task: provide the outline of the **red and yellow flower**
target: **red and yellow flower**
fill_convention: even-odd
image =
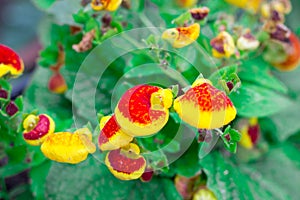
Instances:
[[[204,78],[200,78],[194,82],[192,86],[184,95],[180,96],[174,100],[174,108],[182,120],[191,125],[199,129],[210,129],[219,128],[231,122],[236,116],[236,110],[233,104],[223,91],[221,91],[214,87],[210,81]]]
[[[23,128],[25,129],[23,133],[23,137],[26,142],[31,145],[37,146],[42,144],[48,136],[54,132],[55,128],[55,124],[52,118],[46,114],[42,114],[37,116],[32,114],[31,114],[27,116],[23,122]]]
[[[54,161],[66,163],[75,164],[84,161],[87,157],[89,153],[94,153],[96,150],[96,146],[92,142],[92,133],[87,128],[83,128],[78,130],[73,133],[67,132],[61,132],[52,134],[48,136],[41,146],[41,150],[46,157]]]
[[[113,11],[117,10],[120,5],[121,5],[122,1],[123,0],[92,0],[91,5],[92,9],[97,10],[95,11],[105,10],[109,11]]]
[[[133,139],[133,137],[123,132],[120,127],[117,123],[116,120],[115,115],[111,116],[103,117],[100,122],[100,127],[101,131],[98,139],[98,143],[99,147],[102,151],[119,149],[121,147],[128,145]]]
[[[64,78],[59,72],[55,72],[50,78],[48,84],[48,89],[52,92],[58,94],[62,94],[67,90],[67,86]]]
[[[146,161],[143,156],[139,155],[140,154],[140,150],[138,146],[136,144],[130,143],[129,145],[119,149],[110,151],[106,156],[105,161],[105,163],[111,173],[117,178],[121,180],[131,180],[140,178],[144,172],[146,167]]]
[[[163,89],[159,87],[155,86],[147,85],[139,85],[127,90],[118,103],[117,107],[115,109],[115,117],[117,122],[121,128],[125,133],[130,135],[134,137],[137,136],[145,136],[152,135],[156,133],[164,127],[168,120],[169,116],[169,108],[171,107],[173,100],[173,95],[170,89]]]
[[[195,6],[197,4],[197,0],[176,0],[178,5],[184,8],[189,8]]]
[[[9,74],[13,76],[18,76],[22,74],[24,70],[24,65],[22,60],[17,53],[10,48],[2,44],[0,44],[0,78],[7,74]]]
[[[199,37],[200,31],[200,25],[196,23],[193,24],[187,27],[181,27],[168,29],[162,33],[162,39],[166,40],[167,41],[175,48],[181,48],[189,45],[195,41]]]
[[[241,122],[241,127],[239,128],[241,132],[241,140],[239,141],[240,145],[247,149],[252,149],[253,147],[257,142],[259,138],[260,134],[260,127],[258,123],[258,119],[256,118],[250,118],[249,120]]]
[[[217,37],[213,38],[210,43],[212,47],[212,52],[213,56],[217,58],[221,58],[225,57],[228,58],[232,56],[235,52],[235,46],[234,41],[232,37],[228,32],[224,31],[223,31],[219,33]]]

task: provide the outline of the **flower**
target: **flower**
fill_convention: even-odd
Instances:
[[[131,180],[140,178],[144,172],[146,167],[146,161],[143,156],[139,155],[140,151],[139,147],[135,144],[131,143],[129,145],[120,149],[110,151],[106,156],[105,161],[105,163],[111,173],[117,178],[121,180]]]
[[[221,91],[214,87],[210,81],[204,78],[200,78],[194,82],[192,86],[184,95],[180,96],[174,100],[174,108],[182,120],[191,125],[199,129],[210,129],[219,128],[231,122],[235,118],[236,114],[236,110],[231,101],[226,95],[223,91]]]
[[[191,44],[192,43],[199,37],[200,31],[200,25],[196,23],[193,24],[187,27],[181,27],[168,29],[162,33],[162,39],[163,39],[169,42],[175,48],[181,48]]]
[[[206,7],[202,7],[200,8],[194,8],[189,10],[190,13],[193,19],[197,20],[201,20],[205,19],[210,11],[210,9]]]
[[[48,89],[52,92],[58,94],[62,94],[67,90],[67,86],[64,78],[59,72],[55,72],[50,78],[48,84]]]
[[[255,118],[251,118],[246,121],[239,122],[241,127],[239,128],[241,132],[242,136],[241,135],[240,145],[247,149],[252,149],[253,147],[257,142],[259,138],[260,134],[260,127],[258,123],[258,119],[254,117]]]
[[[251,33],[249,30],[248,31],[238,38],[237,43],[237,48],[240,50],[254,50],[258,48],[260,43],[259,42]]]
[[[48,136],[41,146],[41,150],[44,155],[48,158],[54,161],[66,163],[75,164],[84,161],[87,157],[89,153],[94,153],[96,150],[96,146],[92,142],[92,134],[88,128],[81,128],[73,133],[67,132],[61,132],[52,134]]]
[[[121,5],[122,1],[123,0],[92,0],[91,5],[92,9],[97,10],[95,11],[105,10],[110,11],[114,11]]]
[[[163,89],[159,87],[155,86],[145,85],[139,85],[127,90],[118,103],[115,109],[115,114],[116,120],[119,125],[124,132],[132,136],[145,136],[152,135],[156,133],[162,129],[167,122],[169,117],[169,110],[167,110],[171,107],[173,100],[173,95],[170,89]]]
[[[187,8],[195,6],[197,4],[197,0],[177,0],[177,4],[182,7],[185,8]]]
[[[193,196],[193,200],[203,200],[201,199],[210,200],[217,200],[216,196],[215,195],[212,191],[205,187],[204,188],[200,188]]]
[[[284,45],[286,56],[285,60],[282,62],[276,63],[272,63],[274,67],[281,71],[291,71],[295,69],[299,66],[300,62],[300,43],[299,39],[295,34],[291,32],[289,36],[288,41]]]
[[[7,74],[11,74],[13,76],[18,76],[22,74],[24,70],[24,65],[22,60],[17,53],[10,48],[2,44],[0,44],[0,78]]]
[[[214,57],[219,58],[226,57],[228,58],[234,54],[235,50],[235,46],[234,41],[232,37],[228,32],[224,31],[223,31],[219,33],[217,37],[212,39],[210,43],[213,49],[212,48],[212,53]]]
[[[128,135],[122,131],[120,127],[117,123],[116,120],[115,115],[111,116],[109,116],[101,118],[100,127],[101,131],[98,139],[98,143],[99,147],[102,151],[118,149],[121,147],[128,145],[133,139],[133,137]]]
[[[236,6],[240,8],[245,9],[251,12],[256,13],[258,10],[262,1],[263,0],[224,0],[228,3]]]
[[[37,116],[32,114],[30,114],[24,119],[23,124],[23,128],[25,129],[23,133],[23,137],[26,142],[31,145],[36,146],[42,144],[47,137],[54,132],[55,128],[55,124],[52,118],[49,116],[45,114],[41,114]]]

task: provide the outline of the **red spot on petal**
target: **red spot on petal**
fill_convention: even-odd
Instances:
[[[155,120],[164,115],[164,112],[162,111],[155,110],[151,110],[151,101],[150,103],[151,95],[155,92],[156,92],[161,88],[157,87],[148,85],[138,85],[128,90],[122,97],[119,103],[118,102],[118,107],[120,111],[125,117],[129,118],[132,122],[136,122],[142,124],[147,124],[151,123],[152,120]]]
[[[47,116],[43,115],[39,115],[39,120],[37,125],[36,125],[34,129],[27,133],[24,133],[24,138],[28,140],[35,140],[40,138],[46,135],[48,132],[50,128],[50,121]]]
[[[200,106],[200,110],[203,111],[220,111],[233,106],[231,101],[230,100],[223,91],[221,91],[217,89],[211,85],[207,83],[203,83],[203,84],[195,86],[187,91],[183,97],[183,101],[184,99],[191,102],[195,102],[195,106]]]
[[[111,137],[118,131],[120,130],[120,128],[116,121],[115,115],[113,115],[106,123],[102,130],[101,131],[98,139],[99,145],[101,145],[108,142]]]

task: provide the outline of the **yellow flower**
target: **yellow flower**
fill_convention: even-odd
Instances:
[[[4,45],[0,44],[0,78],[7,74],[9,74],[13,76],[18,76],[22,74],[24,70],[24,65],[22,60],[17,53],[8,47]]]
[[[225,0],[226,2],[236,6],[243,9],[249,10],[251,12],[256,13],[258,10],[262,1],[263,0]]]
[[[55,128],[55,124],[52,118],[46,114],[42,114],[38,116],[36,116],[32,114],[31,114],[27,116],[23,122],[23,128],[25,129],[23,133],[23,137],[26,142],[31,145],[36,146],[42,144],[47,137],[54,132]]]
[[[156,133],[164,127],[168,120],[169,116],[169,110],[167,110],[171,107],[173,100],[173,95],[170,89],[163,89],[159,87],[147,85],[139,85],[127,90],[118,103],[117,107],[115,109],[115,114],[116,120],[119,125],[124,132],[134,137],[137,136],[145,136],[152,135]]]
[[[236,116],[236,110],[230,99],[226,95],[225,93],[212,86],[212,84],[208,79],[200,78],[194,82],[192,86],[184,95],[180,96],[174,100],[174,108],[182,120],[191,125],[199,129],[210,129],[219,128],[231,122]]]
[[[224,31],[223,31],[219,33],[219,34],[216,38],[212,39],[210,43],[213,48],[212,51],[213,56],[217,58],[221,58],[226,57],[228,58],[234,54],[235,50],[235,46],[234,41],[232,37],[228,32]]]
[[[92,142],[92,135],[88,128],[83,128],[78,130],[73,133],[67,132],[61,132],[52,134],[48,136],[41,146],[41,150],[46,157],[54,161],[65,163],[75,164],[84,161],[87,157],[89,153],[94,153],[96,150],[96,146]]]
[[[101,10],[114,11],[121,5],[122,1],[123,0],[92,0],[91,5],[94,10],[99,11]]]
[[[200,31],[200,25],[196,23],[193,24],[187,27],[181,27],[168,29],[165,31],[164,31],[161,38],[167,41],[175,48],[181,48],[191,44],[192,43],[199,37]]]
[[[206,188],[201,188],[194,194],[193,199],[194,200],[217,200],[217,199],[214,193],[210,190]]]
[[[146,167],[146,161],[143,156],[139,155],[140,151],[139,147],[135,144],[131,143],[129,145],[120,149],[110,151],[106,156],[105,163],[111,173],[117,178],[121,180],[131,180],[140,178],[144,172]]]
[[[100,122],[100,127],[101,131],[98,139],[98,143],[99,147],[102,151],[118,149],[121,147],[128,145],[133,139],[133,137],[128,135],[122,131],[119,125],[117,124],[115,116],[113,115],[114,116],[103,117]]]

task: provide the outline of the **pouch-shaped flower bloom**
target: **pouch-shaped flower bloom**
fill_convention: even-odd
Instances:
[[[169,116],[169,110],[167,110],[171,107],[173,100],[173,95],[170,89],[163,89],[159,87],[155,86],[147,85],[139,85],[130,89],[122,96],[115,109],[115,114],[116,120],[119,125],[124,132],[132,136],[146,136],[151,135],[156,133],[164,127],[168,120]]]
[[[41,150],[46,157],[54,161],[65,163],[75,164],[84,161],[87,157],[89,153],[94,153],[96,150],[96,146],[92,142],[92,135],[88,128],[79,129],[73,133],[67,132],[61,132],[52,134],[48,136],[41,146]]]
[[[248,32],[247,32],[240,37],[238,38],[237,42],[237,46],[239,50],[254,50],[258,48],[260,43],[259,42],[250,32],[249,30]]]
[[[212,53],[214,57],[219,58],[227,57],[228,58],[234,54],[235,50],[235,46],[234,41],[232,37],[228,32],[224,31],[221,31],[216,38],[212,39],[210,43],[213,49],[212,48]]]
[[[52,118],[49,116],[45,114],[41,114],[37,116],[32,114],[31,114],[27,116],[23,122],[23,128],[25,129],[23,133],[23,137],[26,142],[31,145],[37,146],[43,143],[44,141],[48,136],[54,132],[55,128],[55,124]]]
[[[200,129],[210,129],[219,128],[231,122],[235,118],[236,114],[236,110],[230,99],[226,95],[225,93],[212,86],[212,84],[208,79],[200,78],[194,82],[192,86],[184,95],[180,96],[174,100],[174,108],[182,120],[191,125]]]
[[[138,146],[132,143],[127,146],[120,149],[110,151],[106,156],[105,163],[111,173],[117,178],[121,180],[130,180],[137,179],[141,177],[145,170],[146,165],[146,161],[143,156],[139,155],[140,151]]]
[[[122,1],[123,0],[92,0],[91,5],[92,8],[97,11],[104,10],[110,11],[114,11],[121,5]]]
[[[262,1],[263,0],[224,0],[227,2],[240,8],[242,8],[251,12],[256,13],[258,10]]]
[[[249,120],[241,122],[241,126],[240,129],[242,136],[241,135],[240,145],[247,149],[252,149],[253,147],[257,142],[259,138],[260,134],[260,127],[258,123],[258,119],[256,118],[250,118]]]
[[[18,76],[22,74],[24,70],[24,65],[22,60],[17,53],[8,47],[4,45],[0,44],[0,78],[7,74],[11,74],[13,76]]]
[[[101,118],[100,127],[101,131],[98,139],[98,143],[99,147],[102,151],[118,149],[121,147],[128,145],[133,139],[133,137],[123,132],[120,127],[117,123],[116,120],[115,115],[111,116]]]
[[[286,55],[286,59],[282,62],[278,63],[272,63],[276,68],[282,71],[289,71],[293,70],[299,66],[300,62],[300,43],[299,39],[295,34],[291,32],[288,39],[288,43],[285,46]]]
[[[59,72],[55,72],[50,78],[48,84],[48,89],[52,92],[57,94],[61,94],[63,93],[67,90],[67,86],[64,78]]]
[[[181,48],[191,44],[192,43],[199,37],[200,31],[200,25],[196,23],[193,24],[187,27],[181,27],[168,29],[162,33],[162,39],[166,40],[167,41],[175,48]]]

